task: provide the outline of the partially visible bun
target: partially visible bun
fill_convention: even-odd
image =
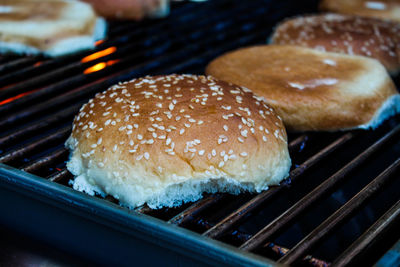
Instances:
[[[350,15],[330,14],[324,14],[293,18],[285,21],[277,27],[271,39],[271,43],[276,44],[281,44],[298,45],[313,48],[324,51],[343,53],[351,55],[360,55],[374,58],[378,60],[387,68],[390,73],[395,74],[400,70],[400,24],[373,18],[368,18]]]
[[[276,45],[266,45],[240,49],[223,55],[215,59],[207,66],[206,73],[222,80],[244,86],[250,89],[256,94],[265,98],[266,102],[274,108],[277,114],[281,116],[287,129],[293,131],[323,130],[330,131],[358,128],[364,129],[377,127],[383,120],[400,111],[400,98],[395,86],[382,65],[376,60],[358,56],[352,56],[336,53],[321,52],[317,50],[298,46]]]
[[[146,17],[164,17],[169,14],[169,0],[82,0],[91,4],[99,15],[108,19],[123,19],[140,20]]]
[[[30,54],[31,55],[42,54],[53,57],[64,55],[83,50],[94,48],[96,40],[103,39],[106,33],[106,23],[102,18],[98,17],[90,5],[79,1],[55,0],[14,0],[5,2],[2,6],[3,12],[0,18],[0,53]]]
[[[400,1],[396,0],[381,0],[377,1],[365,0],[322,0],[320,4],[320,10],[327,11],[339,13],[356,15],[368,17],[372,17],[400,22]]]
[[[286,132],[281,120],[271,108],[247,89],[223,82],[210,77],[189,75],[171,75],[141,78],[118,84],[99,94],[82,107],[73,124],[73,132],[65,144],[71,151],[71,157],[66,167],[77,177],[72,183],[75,189],[89,193],[109,194],[120,200],[121,204],[134,207],[147,203],[150,207],[177,206],[183,202],[194,201],[200,198],[203,192],[228,192],[236,194],[243,191],[258,192],[265,190],[271,185],[276,185],[288,175],[290,164]]]

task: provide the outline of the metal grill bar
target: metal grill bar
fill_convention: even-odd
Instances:
[[[78,103],[58,112],[54,113],[49,117],[38,121],[30,125],[24,127],[0,138],[0,148],[5,146],[10,145],[14,142],[17,142],[26,136],[32,136],[32,134],[50,127],[55,124],[61,121],[65,121],[66,119],[71,117],[76,114],[76,113],[82,105],[81,103]]]
[[[223,198],[223,195],[219,194],[212,194],[198,201],[168,221],[169,223],[181,225],[185,223],[194,217],[198,213],[206,209],[210,206],[216,203],[221,199]],[[288,146],[290,150],[297,146],[301,143],[308,139],[307,135],[303,134],[291,142],[290,142]]]
[[[229,229],[246,217],[246,213],[247,214],[255,209],[261,205],[267,200],[287,188],[286,183],[278,187],[271,187],[270,189],[259,194],[251,200],[229,215],[224,219],[213,227],[204,233],[203,235],[216,239]],[[302,174],[307,170],[319,162],[331,153],[343,145],[348,141],[353,138],[354,134],[352,133],[347,133],[342,136],[313,156],[306,161],[297,168],[291,171],[289,176],[292,181],[294,181]]]
[[[44,156],[22,168],[22,170],[27,172],[31,172],[31,173],[36,171],[39,169],[49,165],[60,158],[65,157],[68,155],[69,151],[65,148],[61,148],[54,151],[49,155]]]
[[[178,225],[182,225],[191,219],[195,216],[200,212],[206,209],[216,203],[223,198],[223,194],[213,194],[198,201],[193,204],[182,212],[177,215],[168,221],[169,223]]]
[[[212,38],[203,40],[185,49],[170,53],[166,56],[162,56],[160,57],[133,67],[119,73],[106,77],[105,83],[109,86],[124,78],[120,76],[139,76],[150,72],[159,66],[159,65],[181,60],[185,60],[184,55],[195,52],[197,50],[201,47],[207,47],[213,39]],[[14,108],[21,104],[25,104],[30,101],[37,99],[49,94],[53,94],[58,91],[62,91],[67,87],[80,84],[84,81],[88,80],[88,74],[83,76],[79,76],[69,79],[64,80],[58,84],[54,84],[48,87],[24,97],[20,100],[13,101],[8,105],[0,106],[0,113],[7,110],[11,107]],[[26,112],[23,111],[14,115],[12,119],[8,119],[0,122],[0,127],[8,126],[9,123],[15,123],[16,119],[20,117],[22,118],[32,115],[32,111]],[[225,39],[228,38],[234,38],[238,31],[235,29],[224,34]],[[226,50],[233,46],[238,45],[238,41],[227,41],[231,46],[224,48]],[[65,95],[60,99],[62,103],[69,100]],[[101,71],[94,73],[90,75],[100,76]],[[46,101],[51,103],[42,106],[51,106],[55,101]],[[121,61],[127,61],[128,57]],[[156,59],[157,65],[153,64]],[[96,91],[103,89],[105,88],[102,87]],[[262,36],[261,32],[257,36]],[[218,51],[216,47],[214,51]],[[118,63],[114,64],[118,66]],[[266,29],[263,33],[265,34]]]
[[[140,50],[136,53],[129,53],[136,47],[142,47],[143,45],[141,40],[134,42],[126,42],[126,35],[124,38],[125,42],[125,46],[120,45],[115,53],[86,63],[74,62],[50,72],[48,72],[43,75],[37,76],[27,81],[22,84],[18,84],[12,87],[4,89],[0,91],[0,100],[25,91],[29,88],[33,88],[51,81],[55,81],[59,77],[63,78],[63,84],[62,88],[73,85],[75,81],[82,82],[86,80],[81,80],[82,77],[89,77],[81,74],[66,78],[69,74],[79,72],[92,65],[101,61],[105,61],[120,56],[124,56],[119,60],[121,61],[114,64],[113,69],[120,65],[130,62],[134,62],[136,59],[140,59],[145,53],[148,56],[157,56],[167,49],[163,40],[167,40],[173,30],[174,31],[179,30],[179,28],[188,30],[193,29],[193,24],[183,24],[178,27],[169,29],[169,32],[164,32],[153,37],[152,45],[148,47],[143,47],[147,50],[147,54]],[[213,22],[217,21],[222,22],[225,20],[230,21],[234,19],[238,21],[245,21],[246,19],[242,17],[233,19],[229,12],[225,12],[225,14],[216,14],[201,21],[207,22],[209,24],[193,32],[192,35],[204,34],[211,30],[216,30]],[[181,42],[187,42],[187,36],[181,36],[175,38],[169,42],[167,46],[171,46],[179,44]],[[114,44],[111,42],[107,42],[107,47],[110,47]],[[246,5],[246,9],[251,10],[251,6]]]
[[[285,264],[292,264],[303,256],[308,252],[319,242],[339,226],[346,221],[347,218],[351,215],[376,193],[391,177],[393,173],[399,169],[400,165],[400,159],[398,159],[390,166],[370,183],[365,187],[356,195],[309,234],[277,262]]]
[[[27,155],[28,154],[37,149],[48,146],[49,142],[54,142],[58,141],[61,142],[67,138],[71,131],[71,126],[66,126],[47,136],[42,139],[37,140],[29,144],[28,144],[21,148],[17,149],[5,154],[0,157],[0,163],[8,163],[12,161]]]
[[[62,181],[66,181],[67,179],[72,178],[72,176],[70,172],[65,168],[59,172],[48,177],[48,181],[49,180],[53,182],[61,183]]]
[[[251,251],[259,246],[278,231],[288,224],[310,206],[327,194],[336,185],[340,182],[352,172],[397,135],[400,131],[400,126],[398,126],[383,137],[354,159],[344,167],[327,179],[312,191],[300,200],[298,201],[290,208],[270,223],[239,248],[244,250]]]
[[[373,243],[397,221],[400,219],[400,201],[399,201],[394,205],[381,217],[360,237],[349,247],[341,254],[331,266],[347,266],[354,263]]]
[[[4,74],[5,72],[12,71],[12,70],[29,64],[33,64],[34,62],[38,61],[38,58],[32,57],[28,57],[24,58],[18,58],[16,59],[1,65],[0,66],[0,75]]]

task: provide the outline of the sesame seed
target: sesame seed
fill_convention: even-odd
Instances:
[[[247,137],[248,130],[247,132],[246,128],[245,130],[241,131],[241,135],[245,137]]]
[[[139,161],[143,158],[143,155],[140,155],[136,157],[136,160]]]
[[[216,155],[216,150],[214,149],[213,149],[211,154],[213,154],[211,155],[215,157]]]
[[[228,126],[227,125],[223,125],[223,129],[226,131],[228,131]]]
[[[224,161],[220,161],[222,162],[219,162],[218,167],[221,168],[224,166],[225,162]]]
[[[229,158],[229,156],[228,155],[224,155],[224,162],[227,162]]]
[[[244,143],[244,140],[240,137],[238,137],[238,141],[242,143]]]
[[[167,138],[166,143],[166,145],[169,145],[171,142],[172,141],[171,138]]]
[[[240,156],[244,157],[248,156],[248,153],[246,152],[242,152],[241,151]]]
[[[205,151],[203,150],[199,150],[198,153],[200,156],[204,155]]]
[[[138,140],[142,140],[143,138],[144,137],[140,134],[138,134],[137,137]]]
[[[265,136],[263,136],[263,141],[266,142],[267,142],[267,137]]]
[[[186,129],[182,128],[179,133],[181,135],[186,131],[184,130]]]

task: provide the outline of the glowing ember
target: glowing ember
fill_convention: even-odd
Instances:
[[[34,90],[26,92],[20,94],[4,100],[2,101],[0,101],[0,106],[11,102],[17,99],[22,98],[22,97],[30,94],[40,89],[35,89],[37,90]]]
[[[105,67],[113,65],[120,61],[120,60],[116,59],[118,60],[110,60],[106,62],[101,62],[90,67],[84,70],[83,74],[87,74],[99,71],[105,68]]]
[[[89,74],[90,73],[99,71],[105,68],[108,65],[104,62],[100,62],[100,63],[94,65],[86,69],[85,69],[83,73],[85,74]]]
[[[92,54],[83,58],[81,61],[83,63],[95,60],[96,59],[109,55],[115,52],[118,49],[115,47],[110,47],[108,48],[103,50]]]
[[[121,60],[116,59],[118,60],[111,60],[107,61],[106,65],[107,63],[107,67],[108,66],[114,65],[116,63],[120,61]]]
[[[34,67],[35,67],[39,66],[44,62],[40,61],[36,63],[35,62]]]
[[[97,46],[105,42],[103,41],[105,40],[99,40],[95,42],[95,46]]]

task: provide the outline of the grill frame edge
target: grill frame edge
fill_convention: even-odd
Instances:
[[[0,204],[0,224],[13,228],[22,233],[43,241],[58,248],[88,260],[95,261],[102,264],[132,264],[133,262],[151,264],[163,263],[164,266],[174,266],[181,264],[239,266],[281,266],[275,262],[254,254],[242,251],[233,246],[201,236],[201,235],[150,216],[126,209],[102,199],[94,198],[64,186],[0,163],[0,194],[7,199]],[[105,249],[110,249],[105,253],[100,253]],[[104,244],[98,240],[107,240]],[[110,240],[110,235],[115,240]]]

